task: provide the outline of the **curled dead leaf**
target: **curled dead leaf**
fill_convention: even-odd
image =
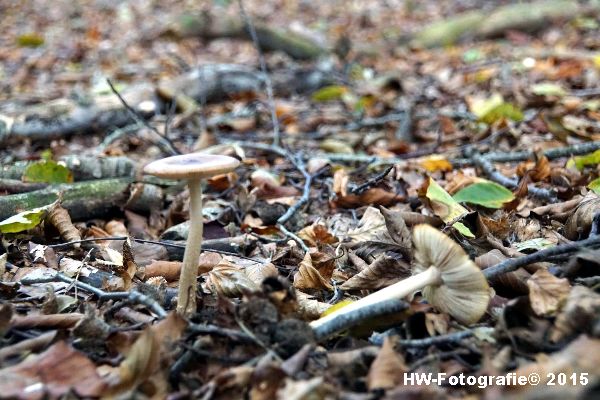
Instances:
[[[239,297],[248,292],[255,292],[259,290],[259,286],[247,276],[243,268],[241,268],[232,263],[225,260],[223,260],[211,270],[208,273],[208,277],[207,284],[218,294],[227,297]]]
[[[383,344],[369,370],[367,377],[367,385],[369,390],[386,389],[390,389],[395,387],[403,382],[404,374],[409,370],[402,356],[394,350],[394,346],[390,337],[386,337]]]
[[[583,198],[571,216],[567,220],[565,224],[565,236],[572,240],[576,240],[581,237],[586,237],[590,230],[595,214],[600,212],[600,196],[591,191]]]
[[[549,338],[555,343],[580,332],[585,333],[592,333],[594,328],[600,320],[600,294],[596,293],[587,287],[577,285],[573,287],[566,301],[565,305],[557,317],[554,326]]]
[[[299,270],[294,276],[293,286],[297,289],[307,290],[308,289],[327,289],[332,291],[333,287],[331,284],[313,264],[313,260],[310,253],[306,253],[299,266]],[[322,269],[326,274],[328,271],[330,277],[333,270],[334,263],[331,261],[331,267],[327,265]]]
[[[540,316],[555,315],[559,308],[563,305],[567,298],[571,289],[569,282],[566,278],[557,278],[545,269],[539,269],[527,282],[529,289],[529,297],[531,306],[535,313]]]
[[[57,203],[50,209],[46,215],[45,221],[55,227],[63,239],[69,242],[81,240],[81,235],[78,229],[73,224],[67,210]],[[73,246],[77,248],[81,245],[77,243]]]
[[[401,260],[381,254],[377,257],[368,267],[349,279],[339,287],[343,290],[347,290],[380,289],[388,286],[410,276],[411,272],[409,264]]]

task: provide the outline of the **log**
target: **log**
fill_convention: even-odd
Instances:
[[[50,204],[58,199],[60,193],[62,193],[62,206],[69,211],[72,220],[76,221],[109,216],[123,208],[130,197],[132,178],[120,178],[91,181],[86,181],[70,184],[52,185],[40,190],[19,194],[4,196],[0,197],[0,221],[23,211]],[[156,205],[157,201],[134,202],[138,211],[150,212],[152,207]],[[162,199],[157,200],[162,203]],[[154,193],[163,193],[159,191]]]
[[[126,157],[103,157],[89,156],[67,155],[69,156],[60,157],[58,161],[63,162],[68,169],[72,172],[75,181],[128,177],[133,178],[135,173],[135,165],[133,161]],[[25,170],[34,161],[18,161],[12,164],[0,167],[0,179],[9,179],[20,180]]]
[[[205,39],[230,38],[248,40],[252,40],[242,18],[223,15],[218,16],[206,11],[199,14],[186,13],[180,17],[174,23],[170,25],[165,33],[174,35],[180,38],[191,37],[198,37]],[[273,28],[258,21],[253,22],[261,49],[265,51],[282,51],[294,59],[305,60],[311,60],[327,53],[327,48],[305,36],[289,30]]]
[[[409,41],[410,47],[421,48],[427,48],[452,45],[465,38],[484,39],[500,36],[510,30],[519,30],[529,32],[534,32],[548,25],[549,21],[562,20],[569,20],[585,14],[597,14],[600,9],[600,3],[591,1],[588,5],[581,4],[574,0],[542,0],[535,2],[526,2],[506,5],[497,8],[491,12],[479,10],[470,11],[458,14],[446,20],[433,22],[412,36]]]

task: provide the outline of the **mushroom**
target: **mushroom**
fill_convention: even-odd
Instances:
[[[202,205],[202,190],[201,181],[206,178],[221,174],[227,173],[235,169],[239,164],[238,160],[229,156],[192,153],[192,154],[174,156],[155,161],[145,166],[144,172],[161,178],[174,179],[183,179],[187,180],[190,196],[190,225],[179,282],[177,311],[180,315],[189,316],[196,311],[196,296],[198,265],[198,261],[201,251],[203,228]]]
[[[311,323],[312,329],[320,331],[325,326],[341,316],[355,312],[377,303],[394,299],[401,299],[421,290],[427,301],[439,310],[449,314],[463,324],[470,324],[479,320],[486,311],[490,298],[490,290],[486,279],[481,271],[460,246],[444,234],[429,225],[422,224],[415,227],[412,236],[415,250],[414,259],[413,276],[371,294]]]

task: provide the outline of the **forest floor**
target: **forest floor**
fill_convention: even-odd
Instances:
[[[531,4],[509,1],[218,1],[208,2],[79,0],[0,2],[0,398],[398,399],[403,398],[594,398],[600,389],[600,84],[600,6],[595,1],[542,0]],[[194,152],[226,155],[240,161],[236,170],[209,177],[203,185],[204,240],[198,262],[198,289],[187,296],[177,292],[190,225],[190,194],[184,182],[144,174],[144,166],[157,159]],[[179,313],[176,302],[192,294],[196,309]]]

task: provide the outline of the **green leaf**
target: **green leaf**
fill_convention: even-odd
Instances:
[[[600,178],[596,178],[587,185],[587,187],[596,193],[600,195]]]
[[[600,150],[581,156],[576,156],[571,159],[567,162],[566,167],[569,168],[576,167],[579,171],[583,170],[587,166],[591,166],[596,165],[600,163]]]
[[[517,107],[510,103],[505,102],[503,98],[500,94],[495,94],[486,99],[473,99],[470,103],[470,110],[474,115],[478,117],[479,121],[489,124],[492,124],[505,118],[515,121],[519,121],[523,120],[523,113]]]
[[[318,102],[322,102],[341,99],[345,94],[349,92],[349,90],[347,87],[339,85],[333,85],[331,86],[327,86],[320,89],[312,94],[312,100]]]
[[[69,183],[73,182],[73,175],[68,168],[51,160],[42,160],[37,162],[29,164],[23,173],[22,180],[25,182],[60,183]]]
[[[457,201],[480,205],[489,208],[501,208],[503,204],[511,201],[515,198],[512,192],[508,189],[492,181],[483,180],[465,187],[457,192],[453,197]]]
[[[457,222],[452,225],[453,229],[454,228],[463,235],[470,238],[475,238],[475,236],[470,230],[470,229],[461,222]]]
[[[44,38],[40,35],[36,33],[30,33],[28,34],[24,34],[17,37],[17,42],[18,46],[23,47],[38,47],[44,44]]]
[[[568,93],[563,89],[563,87],[555,83],[549,82],[541,82],[543,83],[534,84],[531,88],[532,93],[539,96],[552,96],[563,97]]]
[[[0,233],[17,233],[31,229],[39,225],[44,218],[49,208],[55,204],[54,202],[53,204],[37,208],[20,213],[10,217],[0,222]]]
[[[504,103],[492,109],[479,120],[490,125],[496,122],[505,118],[518,122],[523,120],[524,116],[521,110],[517,108],[517,107],[510,103]]]
[[[426,196],[429,200],[434,213],[446,223],[453,223],[452,226],[465,236],[470,237],[474,237],[469,228],[460,222],[456,222],[468,213],[468,210],[460,204],[441,187],[435,180],[430,177],[427,189]]]

